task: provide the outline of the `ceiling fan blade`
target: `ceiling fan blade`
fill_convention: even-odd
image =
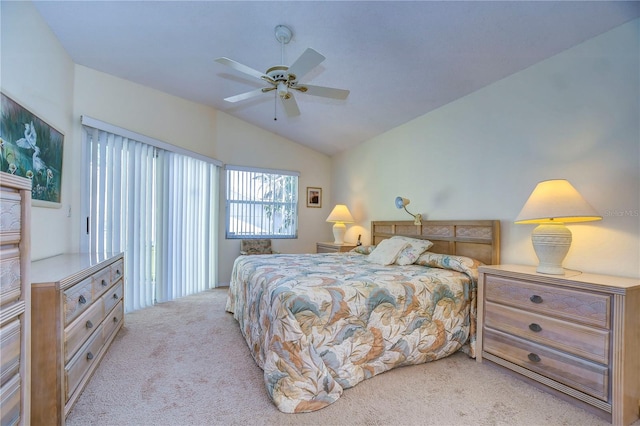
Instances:
[[[251,68],[247,66],[225,57],[216,58],[215,61],[222,64],[230,67],[236,70],[244,73],[259,79],[272,80],[268,76],[261,72]]]
[[[290,74],[294,74],[298,80],[301,78],[318,65],[325,60],[324,56],[313,49],[307,48],[299,58],[289,67],[288,72]]]
[[[289,94],[288,98],[281,97],[283,106],[287,116],[290,117],[300,116],[300,111],[298,107],[297,103],[293,95]]]
[[[275,87],[270,87],[268,88],[264,88],[258,89],[226,98],[224,100],[228,102],[232,102],[232,103],[241,101],[260,95],[269,91],[275,90]]]
[[[347,98],[350,92],[349,90],[340,89],[321,86],[317,86],[304,84],[303,85],[291,87],[294,89],[310,95],[344,100]]]

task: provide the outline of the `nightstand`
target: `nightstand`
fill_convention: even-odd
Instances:
[[[351,243],[337,244],[330,242],[316,242],[316,253],[330,253],[343,252],[347,252],[351,250],[357,246]]]
[[[639,418],[640,394],[640,316],[640,280],[636,279],[584,273],[567,270],[565,275],[548,275],[535,272],[535,267],[512,265],[480,266],[478,286],[477,361],[488,360],[536,386],[552,393],[600,416],[617,425],[628,425]]]

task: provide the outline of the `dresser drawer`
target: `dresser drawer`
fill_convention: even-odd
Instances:
[[[104,318],[104,311],[101,303],[94,303],[79,317],[69,326],[65,330],[65,363],[69,362],[78,349],[89,337],[93,333],[94,333]]]
[[[604,401],[608,401],[609,375],[607,367],[546,347],[497,331],[489,329],[484,329],[483,340],[483,350],[525,368],[535,372]]]
[[[123,283],[121,282],[115,286],[104,295],[102,299],[104,307],[104,312],[109,312],[118,302],[118,301],[122,299],[123,293]]]
[[[114,283],[118,281],[119,279],[123,277],[124,271],[124,261],[125,260],[121,259],[116,262],[113,263],[110,268],[111,272],[111,281]]]
[[[65,326],[90,306],[93,300],[92,295],[93,281],[92,277],[89,277],[70,288],[64,291],[64,322]]]
[[[609,295],[581,291],[550,285],[538,284],[523,280],[490,275],[486,275],[485,284],[485,296],[486,300],[492,301],[521,308],[538,313],[607,329],[610,328],[611,299]]]
[[[11,243],[18,243],[21,238],[22,226],[21,222],[22,208],[22,197],[19,193],[0,188],[0,245]]]
[[[541,315],[511,307],[490,302],[485,303],[485,326],[491,328],[506,332],[586,358],[606,365],[609,360],[609,347],[610,335],[609,331],[597,328],[589,327]]]
[[[102,348],[104,342],[102,328],[101,324],[87,342],[80,349],[72,359],[65,367],[66,386],[65,387],[65,400],[69,399],[84,376],[95,361]]]
[[[109,268],[105,268],[104,270],[98,272],[92,276],[92,291],[93,299],[96,300],[107,290],[108,290],[112,283],[111,278],[111,272]]]
[[[16,374],[13,378],[0,388],[0,424],[4,426],[7,425],[15,425],[20,422],[21,410],[20,376]]]
[[[107,341],[108,339],[119,326],[122,322],[124,314],[124,304],[122,300],[121,300],[112,311],[108,313],[103,324],[103,332],[104,340]]]
[[[21,327],[20,320],[17,319],[0,328],[0,386],[3,385],[19,372],[20,360],[21,334],[20,336]]]
[[[4,248],[0,249],[0,305],[6,305],[19,299],[21,295],[20,253],[18,248]]]

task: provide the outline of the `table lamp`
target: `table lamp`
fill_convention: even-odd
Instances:
[[[409,214],[414,217],[414,224],[417,225],[421,225],[421,222],[422,218],[421,214],[415,214],[415,215],[411,213],[406,209],[406,205],[410,203],[409,199],[398,196],[395,200],[395,204],[398,209],[404,208],[405,211]]]
[[[326,220],[328,222],[334,222],[333,229],[334,240],[334,244],[344,244],[344,236],[346,231],[346,227],[345,223],[353,223],[354,220],[346,205],[339,204],[335,206]]]
[[[539,224],[532,232],[531,237],[535,252],[539,260],[537,272],[546,274],[561,275],[565,274],[562,263],[569,250],[572,240],[571,232],[564,223],[571,223],[601,220],[602,218],[567,180],[558,179],[544,181],[537,184],[515,221],[516,224]]]

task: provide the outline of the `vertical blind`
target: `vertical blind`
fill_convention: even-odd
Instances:
[[[201,291],[214,286],[216,281],[217,217],[219,166],[215,161],[209,162],[108,131],[84,125],[83,134],[85,154],[83,202],[83,216],[87,218],[81,246],[84,252],[125,252],[125,308],[127,312]]]

